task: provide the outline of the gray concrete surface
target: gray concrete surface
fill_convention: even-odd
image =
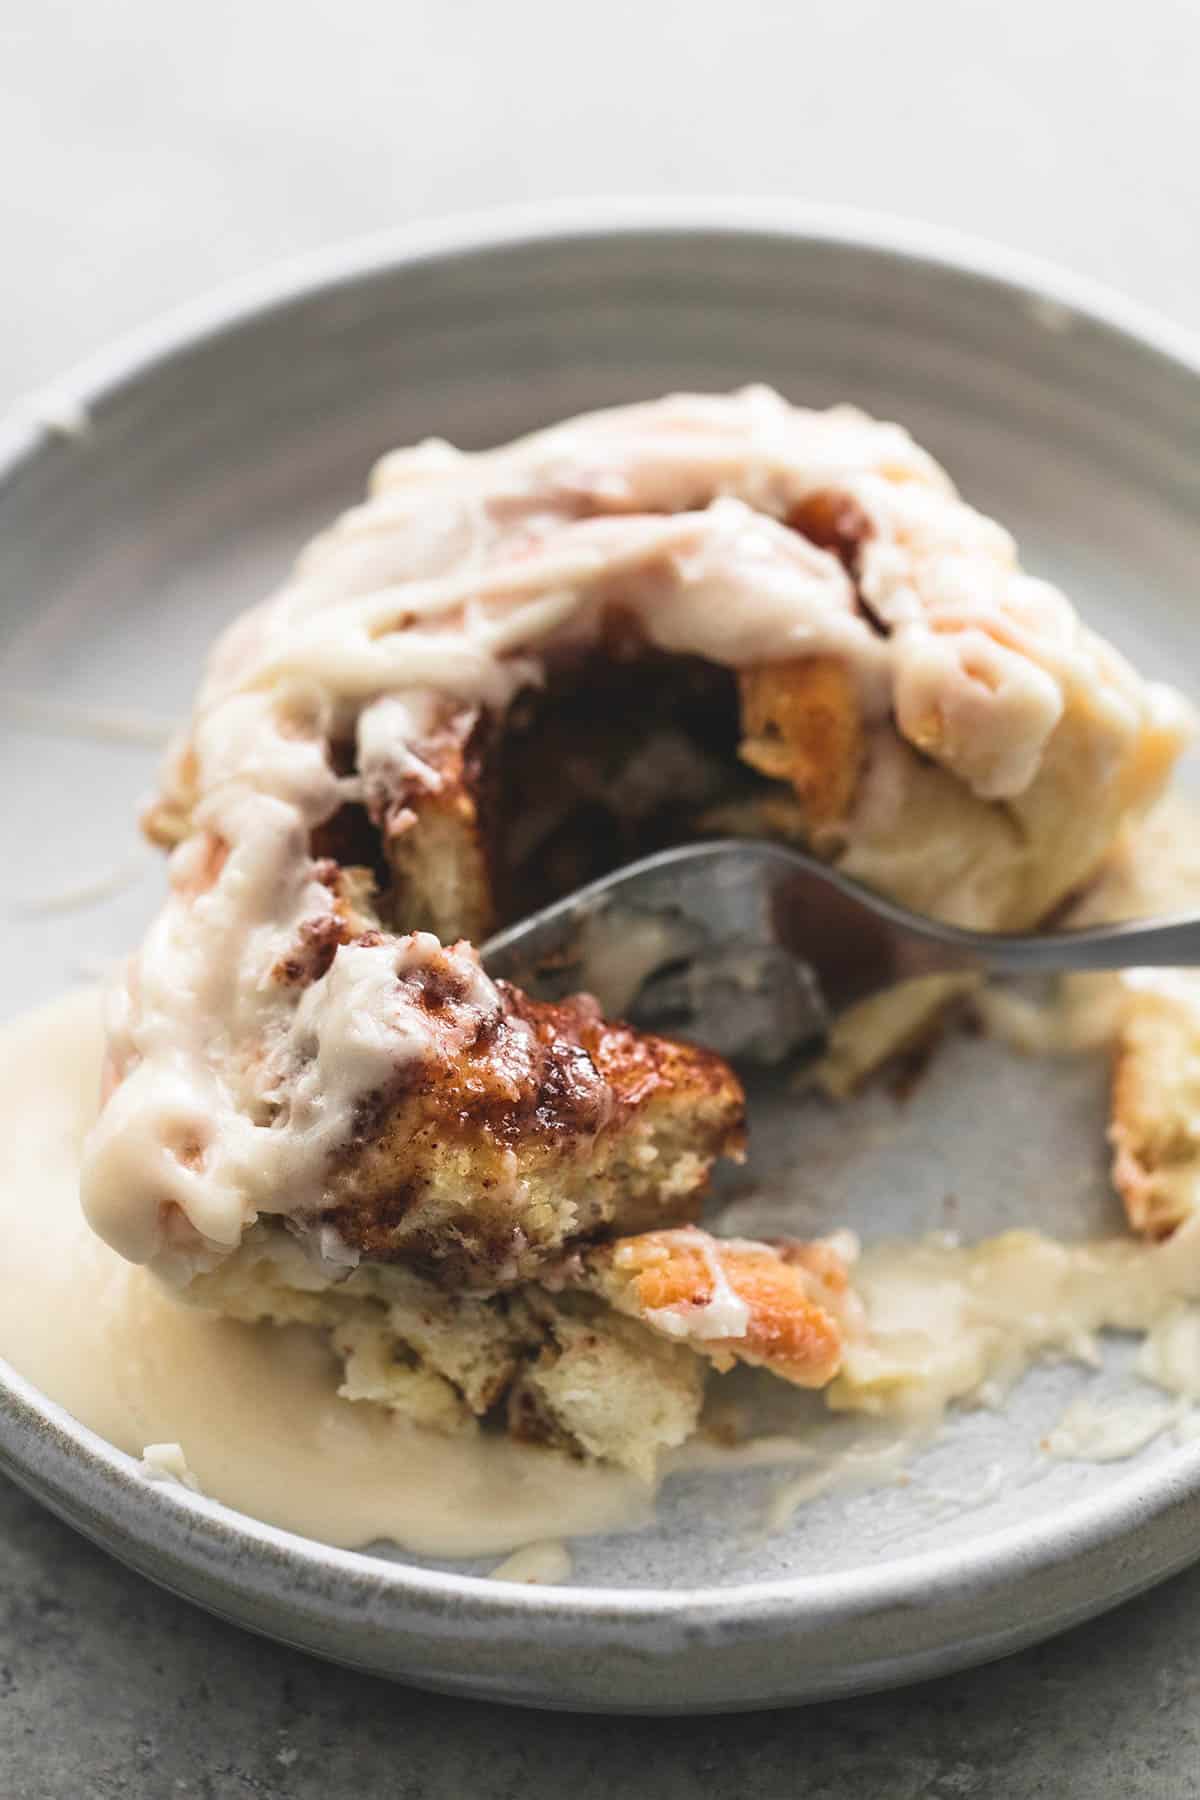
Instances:
[[[331,1800],[387,1795],[395,1800],[607,1800],[616,1795],[661,1800],[1103,1800],[1178,1800],[1200,1789],[1200,1569],[1100,1622],[1004,1663],[917,1688],[817,1708],[710,1719],[634,1721],[534,1714],[421,1694],[329,1667],[245,1635],[133,1577],[10,1488],[0,1493],[0,1789],[6,1800],[116,1800],[117,1796]]]
[[[104,1],[0,2],[0,237],[4,262],[0,405],[131,324],[276,257],[383,225],[501,202],[607,192],[791,194],[906,212],[1051,255],[1200,327],[1196,92],[1200,11],[1194,0],[1148,0],[1119,14],[1085,0],[840,0],[832,7],[801,0],[615,0],[598,10],[553,0],[347,0]],[[905,1693],[787,1714],[680,1723],[551,1719],[406,1693],[240,1635],[127,1574],[10,1489],[0,1487],[0,1798],[7,1800],[106,1800],[111,1796],[523,1796],[851,1796],[949,1800],[960,1796],[1171,1797],[1200,1793],[1200,1571],[1066,1638],[1007,1663]]]

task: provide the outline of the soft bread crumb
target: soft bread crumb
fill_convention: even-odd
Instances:
[[[697,1426],[703,1398],[705,1367],[686,1347],[666,1342],[637,1321],[619,1316],[588,1296],[566,1295],[558,1299],[532,1293],[527,1301],[532,1315],[546,1332],[544,1347],[516,1381],[508,1399],[509,1430],[519,1439],[544,1442],[625,1467],[645,1481],[653,1481],[659,1451],[682,1444]]]
[[[296,1240],[278,1227],[260,1223],[223,1266],[192,1281],[186,1298],[236,1318],[314,1325],[325,1328],[342,1370],[338,1393],[349,1402],[378,1404],[421,1427],[454,1435],[501,1417],[513,1436],[575,1455],[618,1464],[650,1481],[661,1451],[684,1442],[698,1422],[708,1370],[742,1360],[803,1386],[820,1386],[835,1374],[853,1309],[843,1257],[831,1245],[723,1243],[694,1228],[637,1235],[568,1259],[546,1275],[552,1287],[528,1282],[513,1293],[452,1295],[401,1267],[362,1266],[338,1280],[315,1267]],[[696,1319],[717,1269],[730,1284],[738,1339],[704,1336]]]

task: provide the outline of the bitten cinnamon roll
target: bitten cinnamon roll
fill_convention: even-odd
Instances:
[[[1156,798],[1187,731],[1184,708],[1083,626],[1060,592],[1021,571],[1008,534],[962,502],[943,470],[900,429],[847,408],[807,412],[758,387],[726,397],[685,396],[594,414],[481,454],[433,441],[383,459],[365,502],[307,548],[285,588],[234,624],[216,645],[190,721],[173,746],[146,829],[171,852],[169,895],[112,1009],[105,1108],[87,1146],[83,1199],[95,1230],[199,1301],[242,1317],[301,1318],[326,1328],[345,1368],[344,1392],[455,1430],[501,1417],[513,1431],[643,1469],[693,1427],[705,1371],[742,1359],[806,1386],[831,1380],[855,1317],[840,1256],[828,1247],[723,1245],[696,1227],[713,1163],[743,1149],[743,1097],[736,1075],[713,1053],[609,1021],[586,995],[550,1007],[488,977],[473,948],[495,927],[636,855],[700,832],[764,833],[806,844],[850,874],[913,906],[967,926],[1032,926],[1095,874],[1123,825]],[[883,1056],[934,1004],[924,993],[896,1019],[866,1022],[858,1067]]]

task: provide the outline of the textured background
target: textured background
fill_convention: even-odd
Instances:
[[[1051,255],[1200,327],[1196,94],[1200,15],[1196,0],[1143,0],[1118,29],[1091,0],[838,0],[838,4],[641,0],[583,9],[562,0],[439,0],[288,1],[41,0],[33,7],[0,0],[0,241],[4,249],[0,404],[155,312],[275,258],[377,227],[495,203],[616,192],[795,195],[908,213]],[[1200,1572],[1107,1619],[1005,1664],[897,1695],[786,1714],[709,1721],[620,1723],[527,1715],[402,1692],[248,1638],[130,1577],[11,1490],[0,1486],[0,1792],[6,1800],[104,1800],[115,1795],[424,1796],[804,1796],[948,1800],[961,1796],[1177,1796],[1200,1792]]]
[[[1044,252],[1200,324],[1196,95],[1200,13],[1193,0],[1140,0],[1119,30],[1093,0],[736,0],[610,0],[600,9],[558,0],[341,0],[109,0],[89,6],[77,0],[0,3],[0,156],[5,280],[0,397],[29,385],[107,337],[218,281],[327,240],[455,209],[604,192],[795,194],[914,214]]]

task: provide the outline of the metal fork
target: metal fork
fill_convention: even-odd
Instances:
[[[606,1010],[647,1027],[694,1038],[729,1056],[770,1063],[821,1045],[834,1019],[849,1006],[905,979],[937,973],[1018,976],[1200,964],[1200,915],[1027,934],[980,933],[942,924],[889,901],[802,851],[769,842],[733,839],[702,841],[665,850],[619,869],[497,934],[482,947],[488,973],[515,982],[537,998],[555,1000],[581,989],[596,993]]]

